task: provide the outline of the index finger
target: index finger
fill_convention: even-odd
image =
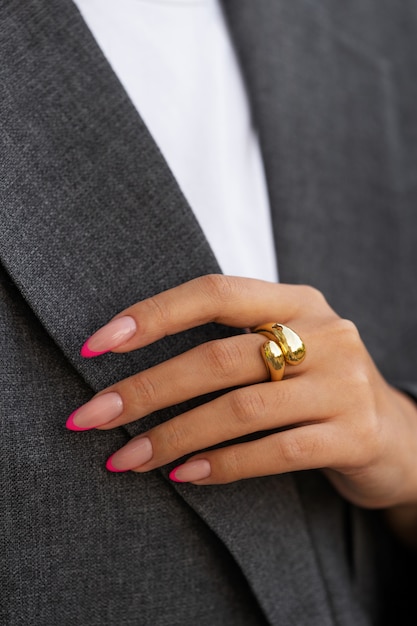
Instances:
[[[128,352],[152,343],[164,337],[210,322],[215,322],[234,327],[242,327],[255,326],[265,322],[267,317],[285,323],[297,316],[301,301],[314,300],[318,292],[310,287],[278,284],[252,279],[240,278],[214,274],[197,278],[137,303],[121,312],[106,325],[100,329],[87,340],[82,349],[81,354],[88,357],[110,351],[119,352]]]

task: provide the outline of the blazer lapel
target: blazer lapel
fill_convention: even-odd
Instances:
[[[106,385],[135,367],[143,367],[179,348],[183,340],[190,346],[192,339],[175,339],[156,355],[154,348],[126,358],[103,359],[101,363],[88,362],[78,357],[79,346],[85,337],[120,309],[136,301],[203,273],[220,270],[196,221],[161,154],[90,34],[74,5],[60,0],[50,2],[36,1],[30,4],[17,2],[13,11],[2,10],[10,34],[5,44],[5,63],[0,69],[3,86],[2,116],[9,160],[3,164],[0,247],[2,261],[44,324],[71,361],[95,387]]]
[[[149,134],[94,41],[73,4],[60,0],[19,1],[2,9],[2,26],[11,33],[4,44],[7,63],[0,68],[0,77],[5,94],[1,104],[9,159],[2,174],[0,212],[3,226],[0,235],[0,259],[44,325],[72,364],[95,391],[206,340],[230,334],[230,330],[211,325],[161,341],[158,345],[127,355],[106,355],[97,360],[82,360],[78,352],[84,338],[125,306],[194,277],[219,270],[210,248],[170,171]],[[254,480],[232,485],[200,489],[190,485],[173,486],[228,547],[243,570],[270,621],[322,626],[333,623],[320,568],[305,520],[302,506],[291,475]],[[133,436],[182,410],[175,406],[125,428]],[[271,162],[267,146],[265,154],[267,165]],[[282,233],[278,236],[279,246],[286,239]],[[249,2],[242,10],[251,12]]]

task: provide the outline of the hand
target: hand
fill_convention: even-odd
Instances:
[[[166,336],[209,322],[245,328],[276,321],[294,329],[304,341],[308,355],[298,367],[287,366],[285,378],[278,382],[267,382],[267,371],[260,352],[266,337],[249,333],[207,343],[120,382],[100,392],[88,403],[73,413],[66,424],[73,430],[92,428],[110,429],[137,420],[154,411],[217,390],[240,387],[172,419],[133,439],[109,459],[107,466],[109,470],[146,472],[172,462],[181,457],[251,433],[283,429],[255,440],[195,454],[171,473],[172,480],[203,485],[224,483],[252,477],[318,468],[323,470],[339,492],[350,501],[361,506],[378,508],[417,502],[417,410],[411,400],[393,388],[383,379],[365,348],[353,323],[337,316],[320,293],[310,287],[273,284],[255,280],[212,275],[196,279],[129,307],[87,340],[82,352],[86,356],[95,356],[107,351],[126,352],[140,348]]]

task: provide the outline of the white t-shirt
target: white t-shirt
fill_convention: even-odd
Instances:
[[[157,143],[206,235],[223,271],[227,274],[277,280],[277,270],[265,179],[257,136],[252,125],[248,101],[240,71],[218,0],[75,0],[88,26]]]

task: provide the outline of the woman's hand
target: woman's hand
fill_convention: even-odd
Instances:
[[[85,356],[95,356],[107,351],[126,352],[140,348],[166,336],[209,322],[245,328],[269,322],[286,324],[301,336],[306,346],[307,356],[298,367],[287,366],[284,380],[267,383],[267,371],[260,352],[266,337],[251,332],[207,343],[120,382],[96,395],[92,400],[72,414],[66,425],[73,430],[92,428],[110,429],[137,420],[154,411],[215,390],[240,387],[172,419],[133,439],[109,458],[107,468],[113,471],[147,472],[191,453],[191,458],[170,473],[173,480],[201,485],[225,483],[251,477],[317,468],[323,469],[338,491],[350,501],[361,506],[378,508],[417,502],[417,410],[411,400],[387,384],[380,374],[365,348],[354,325],[336,315],[319,292],[310,287],[273,284],[255,280],[212,275],[196,279],[126,309],[87,341],[82,352]],[[235,444],[201,453],[197,451],[246,435],[277,429],[284,429],[249,442]]]

